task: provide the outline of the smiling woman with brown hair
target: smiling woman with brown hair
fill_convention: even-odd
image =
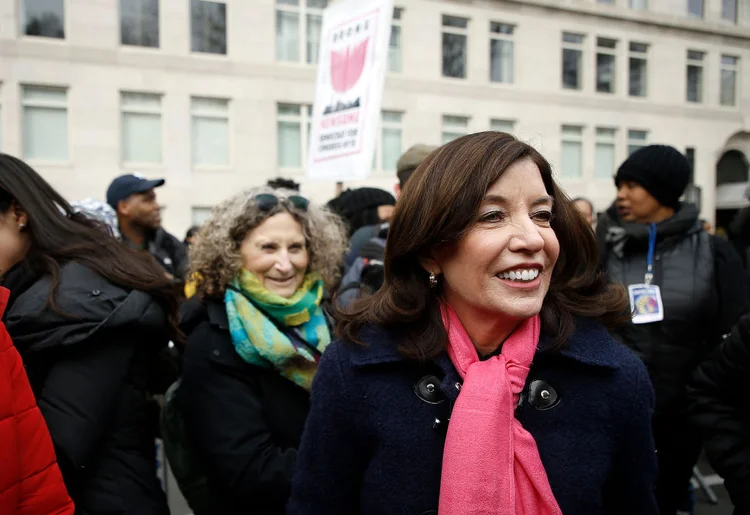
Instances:
[[[596,242],[586,222],[554,181],[549,164],[535,149],[505,133],[486,132],[463,137],[437,150],[418,167],[399,200],[388,237],[384,287],[343,316],[337,330],[342,341],[330,345],[321,362],[313,388],[312,406],[298,460],[289,515],[376,514],[386,513],[454,515],[472,513],[523,514],[656,514],[652,485],[657,471],[649,426],[653,395],[644,366],[628,350],[614,342],[605,328],[621,322],[628,306],[622,287],[611,285],[599,270]]]

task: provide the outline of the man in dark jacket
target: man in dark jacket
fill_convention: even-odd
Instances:
[[[164,179],[148,180],[138,175],[123,175],[115,179],[110,185],[107,191],[107,203],[117,212],[119,227],[123,242],[134,249],[148,251],[164,268],[167,274],[178,282],[184,282],[188,259],[185,247],[178,239],[163,229],[161,225],[161,209],[156,198],[155,189],[165,184]]]
[[[685,493],[701,448],[698,432],[689,422],[686,386],[696,366],[708,356],[747,308],[748,294],[746,282],[737,280],[742,274],[742,263],[730,243],[707,234],[702,228],[697,208],[691,204],[681,204],[679,200],[689,182],[690,168],[686,158],[671,146],[653,145],[637,150],[621,165],[615,178],[618,190],[616,203],[601,217],[597,230],[603,263],[611,280],[623,283],[629,291],[634,316],[631,322],[621,328],[615,336],[636,352],[646,365],[656,392],[656,404],[653,427],[659,462],[657,495],[662,515],[674,515]]]
[[[741,319],[721,346],[716,350],[711,359],[703,364],[696,372],[691,390],[693,423],[702,431],[706,453],[714,469],[724,478],[726,487],[735,506],[735,515],[750,514],[750,404],[746,392],[747,378],[750,373],[750,315]]]

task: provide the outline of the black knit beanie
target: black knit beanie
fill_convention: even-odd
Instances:
[[[640,149],[631,154],[628,158],[620,167],[615,177],[615,183],[618,187],[622,181],[632,181],[638,183],[654,197],[661,205],[673,208],[677,207],[680,198],[689,184],[691,171],[689,163],[683,154],[671,146],[663,145],[651,145]]]
[[[384,205],[395,205],[395,197],[386,191],[380,189],[367,187],[344,191],[340,196],[328,202],[328,207],[338,214],[346,218],[350,218],[358,212]]]

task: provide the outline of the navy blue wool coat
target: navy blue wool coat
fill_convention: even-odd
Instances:
[[[365,347],[335,341],[326,351],[313,384],[311,408],[298,457],[288,515],[418,515],[437,514],[444,442],[451,406],[460,393],[461,379],[447,355],[422,364],[404,359],[396,350],[396,337],[381,329],[366,330]],[[654,492],[657,465],[650,421],[654,403],[653,390],[642,362],[623,346],[615,342],[600,324],[579,318],[576,331],[563,350],[553,350],[550,336],[543,334],[515,415],[535,439],[555,497],[565,515],[658,515]]]

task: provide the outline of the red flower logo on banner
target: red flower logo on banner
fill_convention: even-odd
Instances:
[[[359,79],[363,71],[366,57],[369,38],[354,46],[347,46],[344,51],[331,51],[331,78],[333,89],[339,93],[344,93],[353,87]]]

